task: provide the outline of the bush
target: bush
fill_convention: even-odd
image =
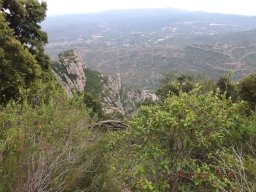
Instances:
[[[103,186],[111,187],[113,183],[118,187],[117,183],[114,179],[114,174],[111,173],[110,161],[110,153],[108,152],[104,134],[94,131],[88,129],[88,125],[93,122],[85,107],[82,98],[76,98],[69,100],[64,96],[56,95],[58,97],[50,98],[46,104],[40,99],[39,104],[28,104],[25,100],[23,104],[19,104],[14,102],[10,103],[0,111],[0,187],[1,191],[57,191],[106,191]],[[113,175],[110,179],[109,174]]]
[[[238,94],[234,84],[231,80],[231,79],[230,75],[226,75],[228,76],[221,76],[218,80],[216,84],[216,87],[219,88],[221,94],[225,94],[225,95],[227,99],[231,97],[231,98],[233,101],[237,100],[237,96]]]
[[[188,93],[180,92],[179,96],[173,96],[166,99],[163,104],[152,106],[143,106],[130,122],[132,129],[120,134],[116,134],[116,146],[118,150],[115,155],[115,161],[116,169],[120,176],[128,186],[132,188],[132,191],[197,191],[250,191],[252,192],[256,190],[256,176],[255,171],[256,147],[253,141],[256,135],[255,121],[244,116],[246,108],[243,102],[234,104],[223,96],[216,95],[211,92],[202,95],[200,89],[196,89]]]
[[[239,93],[240,98],[243,100],[248,102],[252,110],[255,110],[256,102],[256,74],[252,74],[252,75],[246,77],[241,80],[238,85]]]
[[[104,113],[102,109],[102,105],[98,99],[93,97],[92,95],[88,93],[84,93],[83,96],[83,102],[85,103],[86,107],[90,108],[91,109],[91,113],[89,114],[93,117],[96,114],[99,118],[103,118]]]

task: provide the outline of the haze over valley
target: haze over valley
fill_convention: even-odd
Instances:
[[[43,24],[43,29],[47,31],[49,36],[49,43],[46,47],[47,52],[55,59],[59,52],[71,49],[75,49],[80,52],[88,67],[104,73],[111,74],[120,73],[124,83],[130,86],[153,89],[158,83],[161,78],[163,73],[169,72],[178,73],[191,72],[206,75],[212,79],[216,79],[221,75],[232,73],[235,80],[239,79],[253,70],[256,62],[256,17],[200,12],[192,12],[176,9],[136,9],[134,10],[120,10],[95,13],[54,16],[49,16]]]

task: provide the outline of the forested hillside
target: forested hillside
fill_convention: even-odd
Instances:
[[[175,9],[137,9],[133,10],[120,10],[86,14],[51,16],[43,24],[43,28],[49,33],[49,43],[46,47],[47,52],[55,59],[59,52],[71,49],[75,49],[80,52],[88,67],[103,73],[111,74],[120,73],[122,81],[127,85],[142,89],[147,89],[156,90],[163,73],[171,71],[175,73],[192,72],[206,75],[208,78],[217,80],[220,75],[224,75],[230,72],[233,73],[233,77],[236,81],[249,74],[254,70],[256,61],[255,59],[256,41],[256,17],[199,12],[193,12]]]
[[[173,192],[184,191],[256,192],[256,73],[242,77],[239,82],[232,82],[232,74],[226,74],[212,81],[197,74],[181,74],[167,70],[156,89],[157,99],[146,98],[134,104],[136,110],[130,117],[114,113],[107,113],[103,109],[102,100],[107,103],[109,97],[109,84],[122,91],[119,78],[111,77],[85,67],[76,51],[72,50],[60,53],[57,61],[51,61],[43,49],[47,41],[47,34],[41,28],[40,24],[46,17],[47,3],[36,0],[19,1],[0,0],[0,192],[117,192]],[[193,63],[196,55],[201,55],[197,66],[198,68],[209,59],[219,68],[218,61],[230,63],[230,58],[221,52],[193,46],[185,46],[184,51],[191,55],[187,58]],[[232,49],[233,56],[244,60],[254,69],[254,53],[239,47]],[[111,99],[120,99],[123,103],[127,98],[122,97],[112,89]],[[127,91],[127,97],[137,93]],[[175,60],[177,67],[183,61]],[[178,49],[176,57],[180,54]],[[161,59],[160,56],[153,59]]]

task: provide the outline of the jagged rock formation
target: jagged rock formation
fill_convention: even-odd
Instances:
[[[104,98],[105,102],[104,101],[105,107],[105,111],[108,113],[112,113],[110,112],[117,111],[121,113],[121,114],[125,114],[124,107],[123,109],[123,104],[121,100],[121,94],[122,87],[120,74],[119,73],[113,76],[109,75],[108,78],[107,82],[104,86],[104,90],[102,90],[106,93],[111,93],[109,94],[105,94],[106,97]]]
[[[53,65],[53,71],[56,76],[66,90],[69,96],[72,96],[73,93],[76,92],[82,93],[83,92],[86,85],[86,76],[85,74],[86,66],[78,52],[73,50],[68,50],[70,51],[66,51],[59,54],[58,59]]]
[[[136,104],[142,101],[147,98],[151,98],[154,99],[154,94],[152,95],[146,91],[135,90],[122,87],[122,84],[120,74],[112,75],[106,75],[86,68],[85,62],[81,59],[79,52],[72,50],[61,52],[58,57],[58,61],[54,62],[52,67],[55,74],[57,78],[66,90],[69,96],[71,96],[76,92],[82,93],[84,92],[88,93],[101,102],[103,109],[106,113],[118,113],[123,115],[131,113],[136,108]]]

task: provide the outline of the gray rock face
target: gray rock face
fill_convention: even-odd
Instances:
[[[109,114],[112,113],[119,113],[123,115],[129,114],[135,110],[136,104],[148,98],[155,99],[155,95],[144,91],[129,89],[122,87],[122,84],[120,74],[112,75],[105,75],[101,73],[87,69],[85,63],[78,52],[73,50],[69,50],[59,54],[58,59],[52,66],[54,74],[59,81],[67,92],[71,98],[75,92],[82,93],[86,91],[92,94],[95,98],[100,100],[102,104],[104,111]]]
[[[109,75],[107,81],[107,82],[104,86],[104,92],[107,94],[104,94],[105,96],[104,100],[106,101],[104,104],[105,112],[108,113],[118,112],[124,115],[125,113],[123,106],[123,104],[121,98],[122,86],[120,74],[117,74],[114,76]]]
[[[61,53],[58,57],[58,61],[55,62],[53,66],[53,70],[56,76],[63,86],[67,92],[69,96],[71,96],[76,92],[82,93],[84,91],[86,84],[86,76],[85,74],[86,66],[83,60],[78,52],[73,50],[72,50]]]

